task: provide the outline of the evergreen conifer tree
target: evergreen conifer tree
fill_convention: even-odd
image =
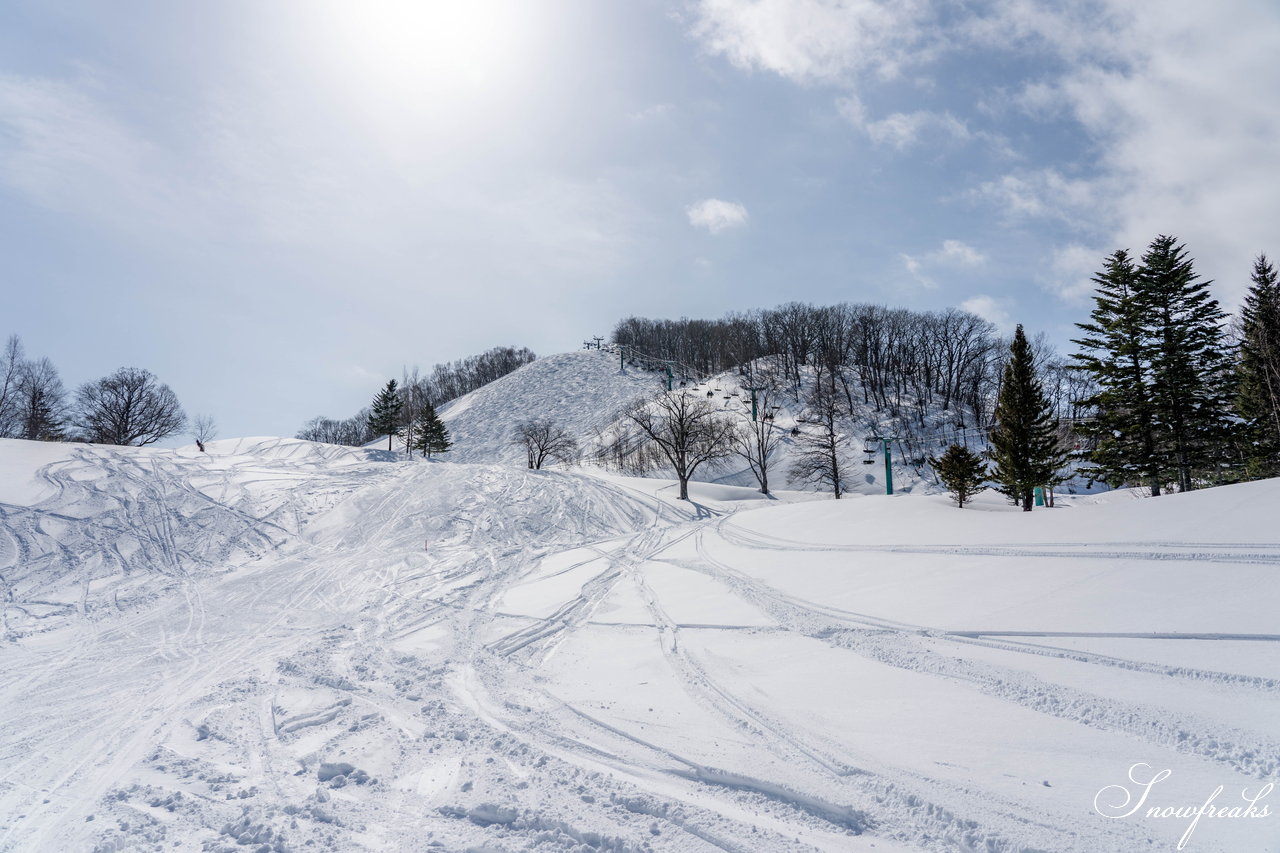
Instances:
[[[1209,294],[1209,282],[1198,278],[1185,248],[1172,237],[1161,235],[1151,242],[1139,265],[1134,265],[1123,250],[1114,253],[1094,280],[1098,287],[1090,323],[1078,324],[1086,336],[1075,341],[1083,350],[1074,356],[1078,368],[1089,372],[1100,390],[1083,403],[1095,409],[1095,421],[1079,425],[1079,431],[1098,440],[1091,457],[1094,475],[1113,486],[1146,483],[1154,496],[1160,495],[1166,483],[1176,482],[1180,491],[1190,490],[1202,479],[1222,480],[1231,443],[1230,409],[1233,374],[1223,332],[1224,314]]]
[[[397,380],[391,379],[375,398],[368,419],[369,428],[377,435],[388,435],[388,451],[392,450],[392,438],[400,433],[400,413],[402,404],[397,391]]]
[[[1032,511],[1034,487],[1050,486],[1062,481],[1059,471],[1065,463],[1066,455],[1060,443],[1050,403],[1035,373],[1033,352],[1020,324],[1010,347],[1010,358],[1006,363],[995,412],[997,425],[990,435],[992,447],[990,454],[995,466],[992,475],[1000,491],[1021,504],[1024,511]]]
[[[452,446],[447,429],[430,403],[426,403],[422,410],[416,431],[416,438],[412,449],[418,450],[427,458],[436,453],[442,453],[448,451]]]
[[[1162,235],[1153,240],[1143,258],[1138,277],[1150,330],[1151,397],[1158,431],[1156,450],[1162,465],[1174,473],[1180,491],[1190,491],[1204,475],[1217,482],[1222,477],[1232,439],[1230,418],[1234,375],[1230,348],[1225,344],[1224,314],[1209,293],[1209,281],[1199,279],[1185,250],[1173,237]]]
[[[980,455],[959,444],[951,444],[940,458],[933,458],[929,460],[945,488],[952,494],[960,509],[976,494],[987,489],[984,483],[988,476],[986,465]]]
[[[1136,267],[1125,250],[1118,250],[1104,261],[1104,269],[1092,278],[1097,288],[1090,323],[1076,324],[1086,335],[1074,341],[1082,350],[1072,356],[1077,368],[1090,373],[1098,392],[1079,403],[1094,412],[1094,420],[1077,423],[1075,431],[1096,441],[1091,457],[1092,467],[1086,471],[1096,479],[1115,487],[1128,483],[1145,481],[1157,497],[1165,477],[1156,452],[1155,426],[1150,386],[1148,333],[1144,328],[1145,316]]]
[[[1237,408],[1244,421],[1244,432],[1247,476],[1266,477],[1280,475],[1280,283],[1275,269],[1264,254],[1255,260],[1251,286],[1242,306],[1238,368],[1238,393]]]

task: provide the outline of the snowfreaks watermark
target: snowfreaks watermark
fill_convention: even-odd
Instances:
[[[1149,805],[1148,801],[1154,786],[1172,775],[1172,770],[1166,769],[1156,772],[1147,763],[1136,763],[1129,768],[1128,776],[1131,786],[1121,784],[1104,787],[1094,797],[1094,809],[1108,819],[1124,819],[1141,813],[1145,818],[1190,820],[1188,825],[1177,846],[1178,851],[1183,849],[1202,818],[1218,819],[1255,819],[1268,817],[1271,813],[1269,805],[1259,804],[1271,794],[1275,786],[1272,782],[1264,783],[1254,792],[1244,788],[1240,795],[1245,805],[1215,805],[1215,801],[1223,794],[1225,786],[1219,785],[1201,805]]]

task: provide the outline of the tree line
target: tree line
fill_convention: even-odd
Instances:
[[[771,309],[729,314],[718,320],[626,318],[613,331],[613,343],[657,361],[671,361],[699,375],[712,375],[767,357],[776,366],[780,380],[799,396],[803,369],[809,367],[830,375],[851,408],[856,399],[894,417],[913,417],[921,427],[929,410],[968,410],[975,426],[989,422],[1008,341],[999,335],[994,325],[974,314],[953,308],[935,313],[865,304],[843,303],[824,307],[794,302]],[[1087,395],[1088,382],[1040,336],[1035,343],[1038,365],[1058,416],[1069,419],[1080,414],[1076,401]]]
[[[1095,277],[1094,307],[1087,322],[1080,323],[1072,370],[1089,378],[1094,391],[1076,404],[1089,416],[1074,424],[1075,432],[1091,441],[1082,471],[1114,487],[1142,486],[1153,496],[1207,486],[1280,475],[1280,288],[1275,268],[1263,254],[1254,261],[1249,288],[1238,316],[1231,322],[1209,290],[1211,282],[1198,275],[1186,246],[1170,235],[1158,235],[1137,260],[1124,248],[1109,254]],[[1020,326],[1007,362],[996,408],[989,475],[1006,494],[1031,510],[1033,489],[1064,481],[1067,452]],[[981,463],[954,446],[934,465],[960,505],[980,487]]]
[[[1030,342],[1020,324],[1011,340],[1001,340],[990,323],[964,311],[918,312],[854,304],[819,307],[798,303],[712,320],[626,318],[614,330],[614,342],[634,357],[706,374],[737,368],[767,393],[787,392],[804,408],[790,439],[795,449],[789,474],[841,495],[849,473],[846,455],[855,397],[873,408],[924,426],[927,411],[957,409],[959,428],[967,409],[990,443],[983,457],[956,443],[930,462],[961,506],[988,481],[1029,512],[1041,487],[1049,493],[1070,475],[1069,458],[1078,447],[1082,473],[1115,487],[1143,485],[1153,494],[1280,474],[1280,283],[1266,255],[1256,258],[1244,306],[1232,325],[1176,238],[1161,234],[1136,262],[1125,249],[1111,254],[1096,277],[1095,307],[1071,356],[1062,359],[1042,338]],[[780,437],[766,418],[745,427],[718,421],[709,405],[675,389],[653,402],[641,402],[622,412],[621,427],[601,442],[600,459],[637,472],[665,461],[679,479],[684,498],[690,469],[740,455],[767,493],[768,460]]]
[[[433,410],[447,402],[486,385],[535,360],[536,354],[526,347],[498,346],[482,353],[448,363],[437,364],[424,376],[417,367],[403,371],[401,379],[395,383],[394,393],[400,404],[395,425],[396,434],[412,430],[416,419],[428,405]],[[344,419],[336,419],[320,416],[311,419],[295,434],[298,439],[350,446],[362,446],[388,433],[369,426],[373,410],[371,405]]]
[[[69,395],[53,362],[48,357],[28,358],[18,334],[9,336],[0,355],[0,437],[44,441],[75,441],[141,447],[180,433],[190,425],[200,447],[215,434],[216,427],[211,416],[201,415],[189,422],[174,392],[148,370],[125,366],[102,378],[82,384]]]

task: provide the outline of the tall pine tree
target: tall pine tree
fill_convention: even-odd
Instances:
[[[1156,433],[1150,376],[1149,334],[1145,328],[1146,314],[1137,269],[1126,250],[1118,250],[1104,260],[1104,268],[1092,278],[1097,288],[1090,323],[1076,324],[1086,335],[1074,341],[1082,350],[1072,355],[1077,368],[1090,373],[1098,390],[1092,397],[1077,402],[1094,413],[1094,419],[1076,424],[1076,431],[1095,440],[1089,475],[1116,488],[1125,483],[1145,482],[1157,497],[1166,478],[1157,453]]]
[[[1264,254],[1255,260],[1251,286],[1242,306],[1237,374],[1238,378],[1237,408],[1244,421],[1243,435],[1246,451],[1246,474],[1251,477],[1267,477],[1280,475],[1280,285],[1276,270]]]
[[[1153,240],[1143,257],[1138,279],[1150,329],[1151,390],[1158,436],[1157,449],[1162,465],[1174,473],[1180,491],[1188,491],[1207,478],[1211,482],[1223,480],[1232,441],[1231,416],[1234,374],[1230,348],[1226,345],[1224,323],[1226,316],[1209,292],[1210,281],[1199,279],[1184,246],[1170,236],[1162,235]]]
[[[388,450],[392,450],[392,438],[400,433],[400,414],[402,404],[397,391],[397,380],[391,379],[375,398],[368,419],[369,426],[376,435],[388,435]]]
[[[1051,405],[1035,373],[1033,354],[1022,327],[1018,324],[1006,364],[995,410],[996,427],[990,434],[991,447],[990,456],[995,465],[990,477],[998,484],[999,490],[1021,504],[1024,511],[1032,511],[1034,489],[1038,486],[1051,486],[1063,480],[1058,473],[1065,463],[1066,453],[1059,439]]]
[[[1078,368],[1089,372],[1100,390],[1084,403],[1095,409],[1095,420],[1079,427],[1098,441],[1091,456],[1096,476],[1113,486],[1145,484],[1156,497],[1172,482],[1183,492],[1206,480],[1219,481],[1225,477],[1231,442],[1230,412],[1232,377],[1229,348],[1225,346],[1222,311],[1210,295],[1208,281],[1200,280],[1186,251],[1173,237],[1162,235],[1153,240],[1138,265],[1134,266],[1123,249],[1112,254],[1094,280],[1098,287],[1090,323],[1078,324],[1086,336],[1075,341],[1082,349],[1074,356]]]

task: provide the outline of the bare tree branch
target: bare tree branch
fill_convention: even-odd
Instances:
[[[679,481],[681,500],[688,500],[688,482],[699,467],[705,464],[714,465],[732,454],[731,436],[734,428],[732,422],[718,414],[705,399],[683,391],[665,392],[654,399],[643,398],[634,402],[624,410],[623,415],[638,431],[643,440],[639,446],[656,447],[674,470]]]
[[[528,468],[540,470],[547,459],[555,459],[567,464],[573,464],[578,460],[580,453],[577,441],[563,428],[548,419],[536,419],[516,424],[511,439],[511,443],[526,449]]]
[[[145,369],[125,367],[102,379],[82,385],[77,393],[76,422],[86,440],[99,443],[143,446],[180,432],[186,424],[186,417],[175,395],[167,385],[159,383],[156,377]]]

